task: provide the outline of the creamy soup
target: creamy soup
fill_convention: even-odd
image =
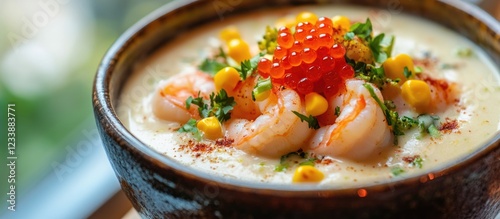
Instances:
[[[290,184],[298,166],[310,163],[324,175],[324,179],[316,183],[321,186],[334,187],[352,187],[386,182],[425,173],[465,157],[498,133],[500,128],[500,91],[498,66],[491,61],[484,52],[473,43],[456,33],[421,18],[400,14],[396,11],[387,11],[347,6],[322,6],[320,7],[301,7],[282,9],[278,11],[263,11],[233,18],[229,17],[221,21],[184,33],[160,49],[150,57],[137,65],[122,92],[118,109],[119,116],[124,125],[141,141],[163,154],[187,166],[225,177],[251,181],[282,184]],[[273,25],[280,19],[287,16],[294,16],[303,11],[310,11],[320,16],[332,17],[336,15],[345,15],[355,22],[363,22],[370,16],[375,34],[382,32],[396,37],[392,55],[406,53],[412,57],[417,68],[434,78],[454,86],[458,92],[456,98],[442,110],[433,114],[440,117],[435,123],[440,132],[439,136],[422,135],[418,127],[404,131],[405,135],[399,136],[397,145],[392,144],[392,136],[389,145],[375,149],[373,153],[360,159],[347,156],[326,156],[308,157],[312,154],[303,146],[305,152],[275,157],[263,156],[233,147],[233,140],[226,138],[215,141],[203,139],[199,141],[190,134],[176,131],[184,124],[159,119],[153,111],[152,104],[158,86],[173,75],[194,72],[205,58],[212,56],[223,43],[219,38],[220,31],[230,25],[237,27],[241,36],[250,45],[252,56],[259,53],[257,41],[261,40],[267,25]],[[399,114],[412,116],[419,115],[414,112],[405,112],[404,100],[395,97],[394,103],[400,107]],[[196,85],[200,90],[204,85]]]

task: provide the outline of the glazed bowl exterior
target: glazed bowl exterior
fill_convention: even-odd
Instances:
[[[496,134],[489,142],[459,161],[411,178],[360,188],[336,189],[300,188],[239,181],[210,175],[183,165],[157,152],[140,141],[129,132],[120,121],[116,113],[118,98],[125,82],[132,71],[134,64],[143,60],[179,34],[201,25],[227,18],[233,15],[265,8],[278,8],[291,5],[312,4],[352,4],[374,7],[383,10],[400,9],[407,13],[432,20],[465,36],[485,50],[498,66],[500,62],[500,25],[496,20],[477,8],[459,1],[431,0],[330,0],[305,1],[291,0],[269,1],[262,0],[248,1],[240,0],[186,1],[173,2],[152,13],[127,31],[117,40],[104,57],[96,75],[93,92],[93,103],[97,127],[104,143],[105,150],[124,191],[142,217],[151,218],[337,218],[492,218],[500,212],[500,133]]]

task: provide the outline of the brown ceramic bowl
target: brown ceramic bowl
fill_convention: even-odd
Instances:
[[[446,166],[433,170],[427,174],[388,183],[359,188],[352,188],[339,190],[329,189],[286,187],[259,183],[245,182],[209,175],[181,164],[157,152],[143,143],[125,128],[115,113],[117,101],[124,82],[131,73],[134,64],[143,60],[178,34],[207,23],[217,21],[221,15],[226,17],[263,8],[274,8],[305,3],[298,0],[282,0],[278,1],[258,0],[251,1],[233,0],[199,1],[184,0],[171,3],[149,15],[122,35],[106,54],[98,70],[93,91],[93,102],[96,121],[108,156],[124,191],[140,215],[146,218],[304,218],[404,218],[492,218],[500,212],[500,133],[466,157]],[[465,36],[484,49],[496,63],[500,63],[500,25],[496,20],[477,8],[459,1],[409,0],[330,0],[318,0],[306,3],[323,4],[349,3],[382,8],[400,6],[405,12],[432,20]],[[230,6],[222,10],[214,6],[217,2]],[[366,197],[358,197],[358,191],[366,192]]]

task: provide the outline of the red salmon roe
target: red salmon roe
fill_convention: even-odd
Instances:
[[[308,22],[300,22],[296,25],[296,29],[300,29],[298,28],[305,30],[303,31],[309,32],[314,26],[314,25]]]
[[[297,84],[297,88],[296,88],[299,93],[305,95],[313,91],[314,87],[314,85],[312,81],[311,81],[307,78],[302,78]]]
[[[288,50],[291,52],[297,52],[302,50],[303,48],[303,43],[297,40],[293,43],[293,46]]]
[[[289,32],[283,32],[279,33],[277,40],[278,44],[283,48],[288,49],[292,47],[295,40],[294,39],[293,35],[288,31]]]
[[[316,51],[310,48],[304,48],[302,52],[302,61],[305,63],[310,64],[314,62],[316,60],[317,56]]]
[[[326,17],[323,16],[323,17],[318,18],[316,25],[323,24],[330,25],[328,26],[333,26],[333,22],[330,18]]]
[[[332,47],[333,43],[333,41],[331,36],[332,35],[323,33],[318,35],[318,39],[317,40],[320,47],[325,47],[327,48]]]
[[[331,47],[330,52],[331,56],[334,58],[343,58],[346,52],[346,50],[344,46],[339,44],[335,44]]]
[[[292,52],[289,56],[289,61],[292,66],[299,66],[302,62],[302,60],[301,51],[297,52]]]
[[[272,65],[270,72],[270,76],[273,78],[277,78],[278,79],[283,77],[285,69],[284,68],[279,62],[274,62]]]
[[[271,77],[271,81],[275,90],[283,86],[296,90],[299,94],[304,95],[314,91],[327,97],[331,97],[345,90],[345,80],[353,78],[355,74],[353,67],[346,63],[345,57],[346,51],[345,47],[340,44],[336,44],[333,35],[338,33],[333,27],[333,23],[331,19],[327,17],[320,17],[314,25],[308,22],[301,22],[296,25],[295,29],[295,33],[292,34],[289,28],[285,27],[279,28],[278,33],[277,46],[274,52],[273,61],[263,58],[259,61],[257,69],[259,74],[263,77]]]
[[[315,50],[319,48],[319,42],[317,37],[312,35],[307,35],[303,42],[303,46],[306,47],[311,48]]]
[[[286,54],[287,56],[287,50],[282,47],[278,45],[275,49],[274,56],[274,58],[278,59],[282,59]]]
[[[289,61],[289,56],[284,56],[281,60],[281,62],[280,62],[284,69],[287,70],[291,68],[292,68],[292,66]]]
[[[316,26],[316,30],[318,34],[329,34],[329,35],[333,34],[333,31],[332,26],[327,24],[322,23]]]

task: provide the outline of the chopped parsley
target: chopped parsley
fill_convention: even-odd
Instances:
[[[302,122],[306,121],[308,124],[309,128],[314,129],[318,129],[320,128],[319,124],[317,120],[314,116],[310,115],[308,117],[296,111],[292,111],[295,115],[299,117],[301,121]]]
[[[337,106],[335,108],[335,116],[339,116],[340,114],[340,108],[341,107]]]
[[[415,127],[419,124],[417,120],[406,116],[400,117],[398,113],[395,109],[394,103],[390,102],[383,103],[378,97],[375,93],[373,87],[367,83],[363,85],[369,92],[371,96],[378,104],[381,108],[384,113],[388,125],[391,126],[394,137],[394,145],[398,145],[398,136],[405,135],[404,131]]]
[[[379,63],[383,63],[387,58],[391,57],[394,43],[395,41],[395,37],[393,36],[387,37],[386,38],[384,33],[377,35],[373,40],[369,41],[369,46],[375,59],[375,62]]]
[[[391,172],[393,176],[398,176],[404,173],[405,171],[404,169],[398,166],[393,167],[391,168]]]
[[[189,97],[186,101],[186,108],[189,109],[192,104],[198,106],[199,115],[203,118],[214,116],[221,122],[226,121],[230,119],[231,112],[236,104],[233,97],[229,97],[224,89],[221,89],[219,93],[217,94],[214,93],[210,94],[209,104],[208,105],[198,93],[198,98]]]
[[[200,70],[207,73],[211,75],[214,75],[219,71],[224,68],[230,66],[228,65],[220,62],[214,59],[205,59],[201,64],[199,67]]]
[[[371,22],[368,17],[365,23],[356,23],[352,25],[349,32],[345,34],[344,39],[347,40],[353,40],[356,36],[361,39],[366,41],[371,51],[376,63],[382,63],[389,57],[391,57],[392,52],[395,40],[395,36],[386,37],[384,33],[382,33],[372,38],[373,27]]]
[[[348,64],[352,66],[354,69],[356,78],[369,82],[375,85],[379,88],[383,88],[386,84],[388,84],[392,86],[398,86],[399,80],[399,79],[394,80],[389,78],[385,75],[384,69],[382,66],[378,67],[374,65],[369,64],[362,62],[357,62],[347,57],[345,57]]]
[[[197,123],[198,122],[194,119],[191,119],[179,129],[178,132],[183,133],[190,133],[194,136],[196,140],[200,141],[202,136],[198,129],[196,125]]]
[[[422,168],[423,164],[423,160],[420,156],[416,156],[414,160],[410,163],[414,166],[420,168]]]
[[[236,68],[240,74],[240,77],[244,80],[249,77],[254,73],[257,68],[260,59],[264,54],[261,53],[253,57],[249,60],[245,60],[241,62],[241,64],[240,68]]]
[[[208,58],[203,61],[199,67],[200,70],[207,73],[211,75],[214,75],[219,71],[224,68],[229,66],[226,53],[223,51],[222,47],[219,47],[219,53],[217,54],[212,58]]]
[[[409,70],[407,66],[404,67],[404,72],[403,72],[405,77],[408,78],[410,78],[412,76],[412,72]]]
[[[354,36],[358,36],[360,38],[364,40],[369,41],[371,40],[371,34],[373,30],[372,25],[372,24],[369,18],[368,17],[365,23],[356,23],[351,26],[350,31],[343,37],[347,40],[351,40],[354,39]]]
[[[280,163],[275,167],[275,171],[277,172],[281,172],[286,170],[286,169],[290,167],[290,163],[298,163],[299,166],[305,166],[309,165],[310,166],[314,166],[315,162],[317,159],[313,157],[309,157],[309,155],[301,150],[295,152],[291,152],[280,157]]]
[[[440,137],[441,135],[440,131],[439,131],[435,125],[436,121],[439,121],[440,117],[436,116],[424,114],[417,117],[419,123],[418,125],[420,129],[421,136],[425,135],[426,133],[430,134],[431,137],[436,138]]]

